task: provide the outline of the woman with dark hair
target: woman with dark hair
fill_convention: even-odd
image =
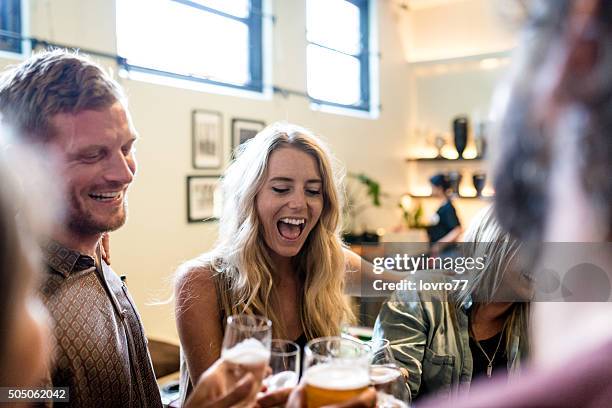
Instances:
[[[437,174],[430,178],[430,182],[432,187],[432,196],[440,200],[441,204],[433,218],[431,225],[427,229],[430,242],[430,255],[437,256],[443,253],[449,256],[456,247],[455,243],[457,242],[462,232],[461,225],[451,199],[451,187],[450,182],[445,174]]]

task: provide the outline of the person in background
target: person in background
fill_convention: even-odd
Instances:
[[[587,252],[584,258],[578,257],[565,265],[566,270],[576,262],[597,266],[598,275],[583,273],[575,280],[561,278],[566,295],[582,290],[583,301],[551,301],[534,303],[533,320],[533,358],[528,374],[510,384],[498,383],[475,386],[469,395],[447,404],[435,399],[424,403],[423,407],[519,408],[524,407],[609,407],[612,400],[612,307],[608,294],[600,292],[612,282],[612,176],[612,34],[612,2],[603,0],[531,1],[510,79],[502,89],[499,110],[498,154],[494,164],[497,210],[500,223],[522,239],[532,254],[534,264],[546,266],[557,257],[566,257],[555,250],[554,242],[571,243],[563,247],[572,256]],[[547,277],[552,270],[538,267],[537,281]]]
[[[35,259],[29,259],[24,255],[26,250],[34,254],[29,240],[25,239],[22,247],[13,222],[3,208],[7,238],[0,240],[3,249],[2,274],[6,276],[1,289],[8,294],[1,299],[10,302],[2,309],[4,325],[12,337],[3,336],[5,348],[2,352],[2,385],[40,385],[69,388],[69,406],[161,407],[161,401],[139,315],[125,285],[101,258],[99,245],[103,233],[121,228],[126,219],[126,195],[136,170],[134,145],[137,135],[127,110],[127,102],[121,88],[104,70],[87,58],[70,52],[58,50],[36,54],[4,73],[0,79],[0,108],[3,123],[11,125],[22,142],[44,153],[35,160],[53,164],[59,175],[43,185],[52,185],[59,196],[64,216],[57,218],[43,240],[43,258],[46,266],[40,294],[50,316],[53,349],[51,362],[42,378],[39,367],[46,357],[33,311],[37,308],[30,293]],[[188,406],[230,406],[246,398],[254,382],[251,374],[237,379],[220,360],[198,378],[196,389]],[[36,196],[26,194],[20,201],[17,195],[3,192],[2,203],[9,199],[24,203]],[[30,201],[49,208],[51,198]],[[26,177],[31,170],[18,172]],[[24,369],[31,361],[32,371]],[[25,276],[18,280],[18,271]]]
[[[465,236],[466,242],[461,244],[462,256],[476,259],[484,257],[484,267],[465,272],[466,276],[460,275],[433,277],[434,271],[424,271],[418,279],[449,281],[453,279],[468,279],[467,286],[460,291],[434,290],[427,291],[405,290],[397,291],[382,307],[374,327],[374,339],[384,338],[389,340],[395,358],[399,364],[408,370],[408,383],[415,400],[432,393],[442,393],[448,396],[455,396],[460,390],[468,389],[473,379],[479,376],[490,378],[513,376],[520,372],[521,363],[529,351],[529,300],[532,294],[531,277],[520,268],[517,256],[521,244],[502,229],[496,220],[493,208],[489,207],[477,214]]]
[[[430,183],[432,187],[432,196],[440,200],[442,204],[438,209],[433,217],[431,225],[427,227],[427,231],[430,242],[430,256],[451,256],[454,254],[456,247],[455,243],[459,240],[462,230],[456,211],[452,203],[450,182],[445,174],[437,174],[430,178]]]

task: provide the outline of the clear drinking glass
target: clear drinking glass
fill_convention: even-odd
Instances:
[[[305,348],[304,377],[307,407],[312,408],[332,404],[340,403],[355,397],[367,389],[370,384],[369,368],[370,354],[370,348],[363,343],[339,337],[325,337],[310,341]]]
[[[300,347],[295,343],[287,340],[273,339],[271,345],[270,365],[271,372],[269,376],[265,378],[263,382],[269,392],[284,388],[289,388],[297,386],[299,380],[300,364]]]
[[[242,377],[247,371],[252,373],[256,380],[253,388],[252,399],[254,399],[261,386],[270,358],[271,347],[272,327],[271,321],[264,317],[253,315],[241,314],[228,317],[222,347],[221,357],[229,365],[229,369],[236,378]]]
[[[403,372],[397,364],[387,339],[374,339],[366,343],[370,349],[370,378],[371,384],[377,389],[377,407],[382,408],[404,408],[408,407],[411,400],[410,390],[407,383]]]

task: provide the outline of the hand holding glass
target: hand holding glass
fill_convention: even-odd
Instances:
[[[389,344],[389,341],[385,339],[375,339],[366,343],[370,348],[371,352],[370,359],[370,381],[377,391],[377,407],[382,408],[406,408],[411,399],[409,388],[401,370],[397,364]]]
[[[252,394],[253,400],[260,389],[270,358],[271,341],[272,333],[270,320],[260,316],[242,314],[228,317],[222,348],[221,357],[228,363],[236,378],[242,377],[247,372],[251,372],[255,378],[254,388]]]

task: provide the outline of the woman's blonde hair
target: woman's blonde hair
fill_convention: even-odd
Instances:
[[[222,180],[222,187],[224,203],[219,225],[219,237],[212,251],[201,256],[199,260],[216,272],[221,305],[225,314],[254,313],[266,316],[272,321],[275,336],[287,336],[274,302],[280,295],[274,289],[275,278],[272,261],[264,240],[262,223],[256,209],[256,198],[264,183],[270,156],[276,150],[289,147],[299,149],[315,158],[322,182],[323,207],[319,220],[310,233],[299,253],[291,260],[302,286],[299,299],[301,324],[307,338],[312,338],[339,334],[341,325],[354,319],[344,294],[345,259],[340,234],[343,195],[341,186],[343,175],[340,166],[334,166],[332,156],[325,146],[314,134],[303,128],[285,123],[276,123],[269,126],[237,149],[235,159],[228,168]]]
[[[504,230],[497,220],[493,206],[489,206],[481,211],[474,219],[465,234],[462,245],[462,251],[464,256],[484,259],[484,268],[475,268],[470,274],[467,286],[458,297],[458,303],[464,305],[469,298],[474,302],[484,304],[497,301],[514,301],[506,322],[506,350],[508,356],[511,352],[512,338],[518,336],[522,347],[527,354],[529,350],[529,323],[530,303],[525,299],[500,299],[498,295],[506,274],[513,268],[520,267],[519,254],[522,244],[508,232]]]

